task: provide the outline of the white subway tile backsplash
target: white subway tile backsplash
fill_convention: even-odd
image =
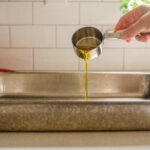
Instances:
[[[55,27],[53,26],[40,26],[38,25],[32,26],[28,25],[30,26],[12,26],[11,29],[11,46],[14,47],[36,47],[55,47],[56,39],[55,31]]]
[[[104,2],[113,2],[111,1],[116,2],[120,2],[120,0],[101,0]]]
[[[80,23],[83,24],[115,24],[117,22],[121,15],[120,10],[120,3],[112,3],[114,2],[107,3],[95,2],[91,3],[85,2],[81,2],[80,7]]]
[[[44,0],[8,0],[10,2],[35,2],[33,1],[39,2],[40,1],[40,2]]]
[[[88,71],[122,71],[123,69],[123,49],[104,49],[101,55],[98,57],[92,60],[88,60]],[[80,60],[80,70],[84,70],[84,60]]]
[[[148,48],[150,48],[150,40],[149,41],[148,40],[146,44]]]
[[[32,3],[30,2],[20,2],[22,3],[18,2],[0,2],[0,24],[31,24],[32,22]]]
[[[9,47],[9,26],[0,26],[0,47]]]
[[[73,50],[74,49],[35,49],[34,52],[34,65],[35,71],[40,71],[44,70],[59,71],[59,70],[64,71],[78,71],[78,58],[75,54]]]
[[[125,52],[125,71],[150,71],[150,50],[148,49],[126,49]]]
[[[82,27],[77,25],[75,26],[58,26],[57,29],[57,47],[64,47],[64,48],[68,47],[72,47],[72,39],[71,41],[73,33],[80,28]]]
[[[94,1],[99,2],[103,0],[69,0],[67,1],[79,2],[96,2]]]
[[[63,3],[67,4],[68,2],[68,0],[45,0],[46,5],[48,3]]]
[[[67,0],[69,1],[82,2],[101,2],[99,1],[106,2],[120,2],[120,0]]]
[[[19,71],[24,70],[33,71],[33,62],[32,49],[0,49],[0,68],[10,69],[15,70],[21,70]]]
[[[115,27],[116,26],[111,24],[109,25],[105,25],[103,26],[103,30],[104,34],[106,32],[113,32]],[[117,22],[116,21],[116,23],[117,23]]]
[[[96,27],[104,33],[109,30],[113,31],[116,24],[121,16],[120,7],[120,0],[47,0],[47,3],[44,3],[44,0],[0,0],[0,68],[13,69],[19,71],[84,71],[84,60],[79,60],[79,59],[74,52],[71,39],[74,32],[78,29],[85,26],[91,26]],[[88,61],[88,71],[150,71],[150,42],[145,43],[137,42],[134,38],[130,43],[117,39],[105,39],[103,45],[103,53],[96,59]]]
[[[3,0],[6,1],[15,2],[13,1],[17,2],[16,1],[20,2],[18,1],[23,2],[30,2],[28,1],[33,2],[43,2],[44,4],[51,3],[63,3],[69,1],[67,0]],[[4,1],[2,0],[0,0],[0,1]]]
[[[79,22],[79,17],[78,19],[79,13],[79,7],[78,3],[67,3],[69,4],[63,3],[48,3],[45,5],[41,2],[34,2],[33,13],[34,11],[33,17],[34,15],[34,24],[78,24]]]

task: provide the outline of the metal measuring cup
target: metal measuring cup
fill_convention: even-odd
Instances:
[[[91,49],[87,51],[87,57],[88,55],[91,56],[86,58],[89,59],[93,59],[99,56],[102,52],[102,45],[105,38],[120,38],[120,31],[113,33],[107,33],[103,34],[101,31],[94,27],[84,27],[82,28],[81,28],[74,33],[72,37],[72,42],[75,52],[80,58],[84,59],[84,55],[80,48],[76,46],[78,45],[77,44],[80,40],[85,39],[85,40],[91,38],[95,39],[95,44],[97,45]],[[82,50],[84,50],[83,48]],[[88,44],[88,41],[87,42]]]

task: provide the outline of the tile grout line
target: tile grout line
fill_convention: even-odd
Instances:
[[[37,49],[64,49],[69,50],[73,47],[34,47]],[[12,48],[17,49],[32,49],[32,47],[28,47],[24,46],[23,47],[19,46],[17,47],[13,46]],[[139,50],[144,49],[145,50],[149,50],[149,46],[148,48],[139,48],[136,47],[132,48],[125,48],[126,50],[131,49],[135,49]],[[122,48],[120,47],[116,48],[112,47],[113,48],[108,48],[104,47],[104,49],[106,49],[110,51],[113,51],[114,49],[118,49],[118,50]],[[9,47],[4,47],[6,46],[2,47],[0,45],[0,48],[4,48],[9,49]]]
[[[107,3],[112,2],[119,3],[119,1],[115,1],[113,0],[114,1],[109,0],[111,1],[107,1],[105,2],[104,0],[98,1],[100,0],[89,1],[91,0],[87,1],[81,0],[78,1],[75,0],[71,1],[68,2],[85,2],[87,3],[88,1],[89,3],[96,2],[100,2]],[[12,1],[10,0],[6,1],[0,1],[0,3],[3,2],[34,2],[38,3],[38,2],[42,3],[46,0],[38,0],[40,1],[32,0],[21,0],[23,1],[15,0]]]
[[[11,35],[11,25],[9,25],[9,48],[13,47],[12,46]]]
[[[27,47],[23,46],[25,47],[12,47],[10,48],[19,49],[32,49],[33,47]],[[57,47],[35,47],[37,49],[57,49],[55,48]],[[4,49],[9,49],[9,47],[0,47],[0,49],[6,48]],[[57,48],[58,49],[65,49],[63,48]],[[66,48],[68,50],[71,48]]]
[[[78,71],[80,71],[80,59],[78,57]]]
[[[34,57],[35,51],[34,53],[35,49],[33,47],[32,51],[32,55],[33,63],[33,71],[34,73],[35,69]]]
[[[55,26],[55,48],[58,48],[57,38],[57,34],[58,30],[57,32],[58,28],[57,23]]]
[[[82,64],[81,61],[82,61],[80,57],[79,59],[79,65],[78,63],[79,71],[83,70],[82,69],[82,65],[81,67]]]
[[[16,0],[1,0],[3,1],[0,0],[0,2],[40,2],[41,3],[45,1],[46,0],[20,0],[22,1]],[[72,2],[77,2],[75,1],[69,1]]]
[[[32,0],[32,24],[33,26],[33,12],[34,6],[33,5],[34,5]]]
[[[32,26],[32,24],[32,23],[28,24],[0,24],[0,26],[9,26],[7,25],[16,26]],[[111,24],[109,25],[108,23],[107,25],[101,24],[79,24],[85,26],[87,25],[96,26],[114,26]],[[78,23],[76,24],[58,24],[56,25],[63,26],[71,26],[75,27],[75,26],[79,25]],[[53,26],[57,24],[33,24],[33,25],[38,26]],[[33,16],[33,18],[34,18],[34,17]]]
[[[102,1],[96,0],[92,1],[88,0],[90,1],[86,0],[88,1],[80,0],[77,1],[75,0],[69,2],[76,2],[89,3],[95,3],[99,2],[106,3],[113,3],[111,2],[116,3],[120,3],[120,1],[113,1],[115,0],[105,1],[104,0]]]

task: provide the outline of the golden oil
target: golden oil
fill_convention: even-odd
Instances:
[[[101,42],[100,40],[94,37],[87,37],[80,39],[76,44],[76,46],[77,48],[82,50],[89,51],[97,47]]]
[[[87,51],[85,50],[80,50],[84,57],[84,61],[85,73],[85,99],[87,102],[88,98],[88,84],[87,71]]]
[[[83,54],[84,61],[85,73],[85,96],[87,102],[88,99],[88,79],[87,64],[87,59],[91,59],[91,54],[90,50],[94,49],[95,48],[99,45],[100,41],[97,39],[93,37],[85,37],[87,38],[83,38],[77,42],[76,47],[80,50],[81,54]]]
[[[85,69],[85,92],[86,96],[85,94],[86,98],[85,96],[87,102],[88,98],[88,84],[87,71],[87,53],[88,52],[84,51],[84,61],[85,65],[84,63]]]

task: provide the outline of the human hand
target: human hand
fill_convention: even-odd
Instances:
[[[150,33],[143,35],[145,34],[137,35],[141,33],[146,33],[150,32],[150,6],[146,5],[142,5],[132,10],[120,18],[119,22],[117,24],[114,29],[114,33],[115,32],[119,30],[125,30],[121,33],[120,37],[128,42],[134,37],[139,41],[143,41],[144,42],[150,39]]]

